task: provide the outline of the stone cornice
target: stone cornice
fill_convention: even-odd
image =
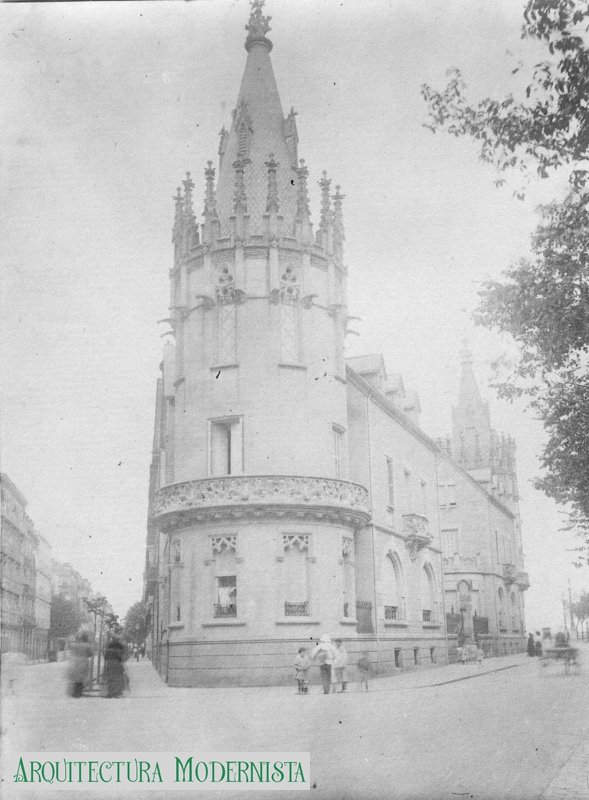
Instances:
[[[298,476],[228,476],[172,484],[157,491],[152,510],[152,517],[165,532],[190,523],[207,523],[219,521],[286,519],[337,524],[353,529],[364,526],[370,518],[367,490],[362,485],[340,480]]]

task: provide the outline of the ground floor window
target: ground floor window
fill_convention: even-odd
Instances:
[[[214,612],[214,617],[235,617],[237,613],[237,579],[235,575],[217,576],[217,594]]]

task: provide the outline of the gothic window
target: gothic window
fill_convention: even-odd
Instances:
[[[343,618],[355,617],[355,577],[354,554],[354,548],[353,539],[345,537],[342,540],[342,572],[343,594]]]
[[[243,442],[242,417],[231,417],[211,421],[209,439],[209,474],[213,476],[243,474]]]
[[[403,583],[403,575],[401,563],[397,554],[389,552],[384,560],[382,580],[383,598],[385,621],[403,620],[405,617],[405,601]]]
[[[505,614],[505,599],[503,590],[500,587],[498,590],[498,606],[499,626],[500,630],[505,630],[506,625]]]
[[[511,601],[512,623],[512,631],[515,632],[519,630],[518,619],[518,613],[517,602],[514,591],[511,594]]]
[[[421,574],[421,593],[422,615],[422,621],[427,623],[432,622],[437,622],[437,618],[435,578],[430,564],[425,564],[422,569]]]
[[[215,593],[213,605],[214,617],[218,618],[237,617],[237,585],[236,536],[220,536],[212,538],[212,552],[215,563]]]
[[[217,358],[219,364],[226,364],[235,363],[236,359],[237,324],[236,313],[236,302],[238,293],[235,287],[235,279],[232,269],[227,265],[222,265],[218,270],[215,289],[215,293],[218,306],[217,311]]]
[[[241,158],[245,158],[248,154],[248,150],[249,134],[247,126],[244,119],[239,126],[238,137],[238,156]]]
[[[170,573],[169,577],[170,583],[170,611],[171,617],[170,621],[174,623],[182,621],[182,569],[180,568],[181,560],[181,543],[179,539],[175,539],[171,544],[170,552],[169,556],[170,560]]]
[[[300,284],[297,272],[293,265],[287,263],[281,277],[279,293],[280,301],[280,315],[281,359],[283,363],[301,363],[300,311],[299,299],[300,295]]]
[[[283,538],[284,561],[283,566],[285,599],[284,604],[284,616],[309,616],[309,578],[308,571],[309,539],[308,535],[285,534]]]

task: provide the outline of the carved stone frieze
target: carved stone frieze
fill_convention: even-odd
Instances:
[[[408,514],[402,516],[403,524],[403,532],[406,538],[405,543],[410,555],[411,560],[415,560],[419,552],[425,547],[431,544],[433,538],[429,532],[429,525],[428,520],[425,516],[418,514]]]
[[[357,484],[335,479],[294,476],[230,476],[222,478],[211,478],[170,485],[163,488],[157,493],[153,507],[153,518],[162,524],[162,528],[171,530],[178,525],[191,521],[202,522],[267,518],[283,516],[296,520],[329,522],[344,525],[352,529],[366,524],[370,516],[367,489]]]

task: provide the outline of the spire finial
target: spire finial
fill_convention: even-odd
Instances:
[[[265,162],[268,172],[268,189],[266,207],[266,211],[268,212],[277,214],[279,210],[279,200],[277,182],[277,167],[279,166],[275,159],[274,153],[270,153],[268,161]]]
[[[184,212],[187,217],[193,216],[192,193],[192,189],[194,188],[194,184],[191,178],[190,172],[186,172],[186,180],[182,181],[184,188],[185,192],[184,205]]]
[[[181,234],[183,221],[184,207],[184,198],[182,197],[181,188],[177,186],[177,193],[173,198],[175,202],[175,213],[172,242],[179,241],[179,237]]]
[[[299,159],[300,167],[295,169],[298,179],[297,203],[296,214],[296,219],[303,220],[309,220],[310,214],[307,181],[309,172],[304,159]]]
[[[462,341],[462,349],[460,352],[460,356],[461,364],[464,366],[473,364],[473,356],[471,351],[470,351],[467,337],[465,335]]]
[[[265,34],[270,30],[270,16],[263,16],[262,11],[265,0],[251,0],[251,9],[249,21],[245,28],[249,32],[245,43],[245,47],[248,52],[253,45],[257,43],[264,45],[269,52],[272,48],[272,42],[266,38]]]
[[[343,243],[345,239],[345,234],[343,222],[342,205],[342,200],[346,197],[340,193],[341,185],[336,185],[336,192],[332,198],[334,202],[333,211],[334,245],[334,256],[341,261],[343,258]]]
[[[237,215],[238,213],[247,214],[247,199],[244,176],[245,166],[249,161],[248,159],[238,158],[233,164],[235,171],[235,183],[234,206],[234,211]]]
[[[215,170],[212,166],[213,161],[209,160],[205,169],[206,188],[205,201],[203,216],[208,220],[212,220],[217,218],[216,199],[214,184],[215,174]]]
[[[321,209],[320,228],[324,230],[331,228],[332,222],[332,213],[330,191],[331,179],[327,179],[327,172],[324,170],[322,174],[322,179],[319,183],[322,192]]]

